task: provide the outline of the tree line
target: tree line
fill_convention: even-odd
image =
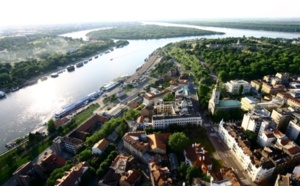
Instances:
[[[260,30],[273,31],[286,32],[300,32],[300,22],[298,21],[218,21],[214,22],[204,21],[201,22],[197,21],[187,21],[185,22],[179,22],[181,23],[194,25],[205,26],[218,27],[235,28],[239,29]]]

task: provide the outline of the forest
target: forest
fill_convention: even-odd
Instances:
[[[286,39],[254,38],[252,37],[248,38],[244,37],[242,38],[206,39],[200,39],[188,41],[183,41],[166,45],[160,52],[164,57],[165,60],[173,59],[177,61],[185,71],[190,73],[193,78],[195,83],[199,85],[198,90],[199,102],[202,107],[207,108],[209,97],[215,81],[210,73],[213,72],[224,82],[235,79],[240,79],[251,80],[261,78],[265,75],[269,75],[276,74],[276,72],[289,72],[291,75],[300,73],[300,44],[291,40]]]
[[[99,40],[111,38],[118,39],[151,39],[170,38],[174,37],[193,36],[209,35],[218,34],[224,34],[222,33],[216,32],[196,29],[192,28],[170,27],[159,26],[153,25],[132,25],[128,26],[123,26],[115,27],[111,29],[101,30],[91,32],[87,34],[90,38],[97,39],[101,39]]]

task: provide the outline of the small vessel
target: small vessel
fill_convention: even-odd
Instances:
[[[67,67],[67,71],[70,72],[75,70],[75,69],[74,65],[70,65],[68,66]]]
[[[46,76],[45,76],[43,77],[39,80],[44,81],[48,79]]]
[[[0,99],[6,97],[6,96],[5,92],[1,91],[0,92]]]
[[[50,74],[51,77],[54,78],[58,77],[58,73],[54,73]]]
[[[15,91],[19,90],[19,87],[14,87],[13,88],[12,87],[10,91],[12,92],[16,92]]]
[[[78,68],[83,66],[83,62],[80,62],[76,64],[77,69]]]

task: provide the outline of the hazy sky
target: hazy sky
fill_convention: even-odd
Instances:
[[[141,0],[2,0],[0,3],[0,26],[8,25],[41,24],[63,23],[76,22],[111,21],[128,21],[151,20],[177,20],[196,19],[235,18],[272,18],[281,17],[285,18],[294,17],[300,18],[300,0],[204,0],[149,0],[145,1]]]

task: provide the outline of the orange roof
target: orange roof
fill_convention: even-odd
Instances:
[[[237,175],[231,168],[227,168],[229,169],[225,170],[224,175],[224,177],[232,183],[232,186],[242,186],[242,184]]]
[[[96,114],[92,116],[77,128],[76,131],[84,131],[86,132],[91,128],[98,122],[102,122],[103,123],[109,120],[106,117]]]
[[[294,147],[287,149],[289,153],[293,155],[296,154],[300,153],[300,148],[298,146],[294,146]]]
[[[100,149],[98,150],[104,151],[107,146],[109,145],[109,141],[104,138],[102,139],[95,144],[94,147]]]
[[[66,161],[67,160],[63,158],[54,154],[49,154],[42,159],[42,164],[45,164],[43,165],[47,164],[47,165],[51,164],[55,164],[56,167],[61,167],[65,165]]]
[[[167,176],[167,174],[169,171],[168,167],[163,167],[163,168],[156,162],[150,162],[149,165],[150,171],[152,175],[153,179],[154,185],[159,186],[173,186],[172,179]]]
[[[125,181],[131,185],[134,185],[137,181],[141,175],[141,174],[140,172],[136,170],[131,170],[133,171],[127,171],[129,172],[128,175],[123,175],[121,178],[121,180]]]
[[[55,123],[56,127],[62,126],[63,125],[69,121],[70,121],[70,119],[66,117],[63,118],[58,120],[57,119]]]
[[[79,163],[75,166],[70,169],[70,170],[65,172],[64,176],[61,178],[56,180],[56,186],[66,186],[75,185],[75,184],[79,179],[82,175],[84,171],[84,170],[88,168],[88,166],[86,162],[83,162]]]
[[[151,134],[146,136],[148,136],[148,140],[151,150],[157,149],[158,148],[164,151],[165,153],[166,151],[166,145],[168,141],[169,137],[172,134],[170,133],[161,133],[157,134]]]
[[[212,163],[209,154],[203,149],[199,143],[194,143],[196,144],[189,145],[185,150],[187,158],[191,161],[193,165],[198,166],[196,167],[201,168],[204,173],[205,173],[209,172],[208,165],[211,165]]]
[[[123,140],[128,143],[136,149],[140,151],[141,152],[145,152],[148,148],[148,143],[140,143],[140,141],[135,139],[136,138],[140,139],[141,135],[144,134],[145,136],[145,132],[129,132],[124,135]]]

